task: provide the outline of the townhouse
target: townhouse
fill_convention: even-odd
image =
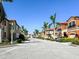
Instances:
[[[58,27],[55,28],[55,36],[62,37],[66,36],[72,38],[73,38],[77,35],[79,38],[79,16],[72,16],[65,22],[56,23],[58,24]],[[53,28],[51,29],[46,29],[45,31],[41,32],[41,34],[40,35],[45,38],[49,38],[48,37],[50,34],[53,38],[54,37],[53,33],[54,35],[54,29]]]
[[[52,28],[48,29],[46,31],[47,38],[53,37],[54,33],[54,29]]]
[[[39,32],[38,36],[39,34],[39,37],[44,38],[44,32],[42,31],[43,32]],[[35,36],[34,35],[34,37],[35,37]]]
[[[20,27],[17,23],[16,20],[9,20],[10,28],[10,32],[13,32],[13,38],[15,41],[18,37],[19,38],[20,31]]]
[[[7,40],[10,40],[10,30],[9,21],[10,20],[7,19],[3,20],[0,24],[0,42]]]
[[[79,37],[79,16],[71,16],[67,21],[68,25],[67,32],[69,37],[75,37],[76,33]]]
[[[54,34],[54,29],[52,28],[48,29],[47,28],[46,33],[47,35],[51,35]]]
[[[11,32],[13,32],[13,38],[15,41],[18,37],[19,38],[20,31],[20,27],[17,23],[16,20],[10,20],[7,19],[3,20],[0,24],[0,43],[3,41],[7,41],[5,40],[11,41],[11,34],[12,36]]]
[[[48,38],[52,37],[53,39],[54,35],[54,29],[52,28],[48,29],[45,29],[47,30],[40,32],[40,36],[43,38]]]
[[[66,22],[58,23],[59,24],[59,28],[58,26],[56,30],[58,34],[58,35],[63,37],[65,33],[66,34],[67,34],[68,37],[73,38],[75,37],[75,35],[79,36],[79,16],[71,16]]]
[[[20,30],[20,26],[17,24],[16,20],[9,20],[6,18],[6,14],[3,7],[2,3],[0,3],[0,43],[2,43],[2,41],[10,40],[9,41],[11,40],[11,32],[12,30],[14,34],[13,37],[14,35],[13,39],[15,39],[19,37]]]
[[[9,29],[9,21],[6,17],[6,14],[3,7],[2,3],[0,3],[0,43],[6,39],[10,39],[9,36],[10,35],[9,32],[10,32]]]

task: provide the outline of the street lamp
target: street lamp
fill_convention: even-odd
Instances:
[[[13,44],[13,23],[11,23],[11,44]]]

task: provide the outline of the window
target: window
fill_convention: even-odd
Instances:
[[[76,21],[73,21],[68,24],[68,28],[73,27],[76,25],[75,22]]]
[[[11,25],[11,29],[14,30],[16,30],[16,25]]]
[[[73,21],[72,24],[72,26],[75,26],[75,21]]]
[[[11,29],[14,30],[14,25],[11,25]]]
[[[71,21],[68,25],[68,28],[72,27],[71,26]]]
[[[2,25],[6,26],[6,22],[5,19],[2,23]]]

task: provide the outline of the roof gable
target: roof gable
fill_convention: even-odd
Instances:
[[[74,18],[74,20],[78,20],[79,18],[79,16],[71,16],[67,21],[67,23],[70,19],[71,21],[71,18]]]

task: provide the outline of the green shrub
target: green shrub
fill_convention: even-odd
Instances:
[[[60,42],[72,42],[73,39],[74,41],[74,38],[68,38],[64,37],[60,39]]]
[[[50,38],[46,38],[46,40],[52,40]]]
[[[17,43],[22,43],[22,39],[17,39]]]
[[[79,45],[79,38],[70,38],[62,37],[60,40],[60,42],[72,42],[72,44],[74,44]]]
[[[45,39],[42,37],[36,37],[39,39]]]
[[[3,39],[2,42],[4,44],[9,44],[11,42],[7,39]]]
[[[20,40],[25,41],[25,36],[22,34],[20,34],[19,37]]]
[[[76,39],[72,40],[72,44],[74,44],[79,45],[79,39],[78,38],[74,38]]]
[[[50,38],[46,38],[46,40],[54,41],[54,39]]]
[[[29,37],[27,37],[26,36],[25,41],[28,41]]]

